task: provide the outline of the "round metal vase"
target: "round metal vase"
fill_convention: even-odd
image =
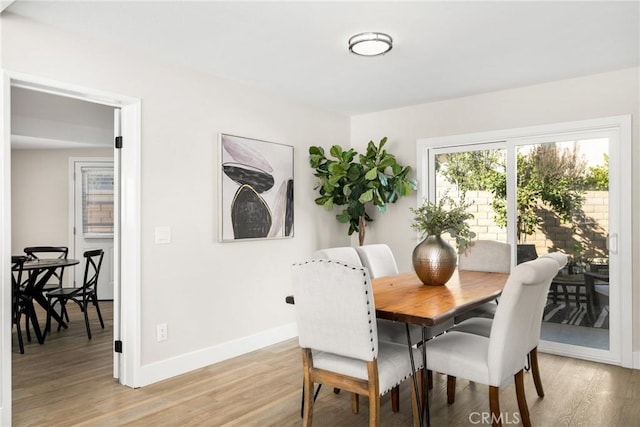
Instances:
[[[457,255],[455,249],[439,235],[437,236],[429,236],[416,246],[412,255],[413,266],[417,275],[425,285],[445,285],[454,273],[457,263]]]

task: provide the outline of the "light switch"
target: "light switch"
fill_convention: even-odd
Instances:
[[[167,244],[171,243],[171,227],[167,226],[157,226],[155,229],[155,244]]]

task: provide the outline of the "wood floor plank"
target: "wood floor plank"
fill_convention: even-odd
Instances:
[[[34,341],[26,345],[26,354],[20,355],[14,338],[13,361],[13,426],[168,426],[228,426],[233,427],[300,426],[301,358],[297,340],[293,339],[136,390],[121,386],[112,377],[112,310],[110,304],[101,303],[106,329],[101,330],[94,314],[90,310],[93,339],[87,340],[82,313],[70,306],[71,321],[68,329],[52,333],[43,346]],[[640,424],[640,372],[613,366],[540,353],[540,367],[546,397],[538,398],[530,373],[525,374],[525,390],[533,426],[631,426]],[[431,395],[432,426],[470,426],[489,408],[488,387],[458,379],[455,404],[449,406],[446,400],[446,376],[435,373]],[[314,408],[314,426],[368,426],[368,401],[362,398],[360,414],[352,415],[349,393],[334,394],[332,389],[322,389]],[[389,395],[381,400],[381,426],[412,426],[409,383],[401,385],[400,413],[392,413]],[[510,418],[518,410],[514,386],[510,384],[500,392],[501,410]]]

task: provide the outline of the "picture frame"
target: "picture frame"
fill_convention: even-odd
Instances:
[[[234,242],[252,240],[292,238],[294,234],[294,205],[293,196],[294,152],[292,146],[245,137],[221,133],[219,137],[219,216],[220,220],[219,241],[224,242]]]

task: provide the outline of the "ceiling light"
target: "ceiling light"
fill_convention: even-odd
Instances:
[[[375,56],[383,54],[392,49],[392,37],[384,33],[374,32],[367,32],[355,35],[350,38],[348,43],[350,51],[355,54],[365,56]]]

